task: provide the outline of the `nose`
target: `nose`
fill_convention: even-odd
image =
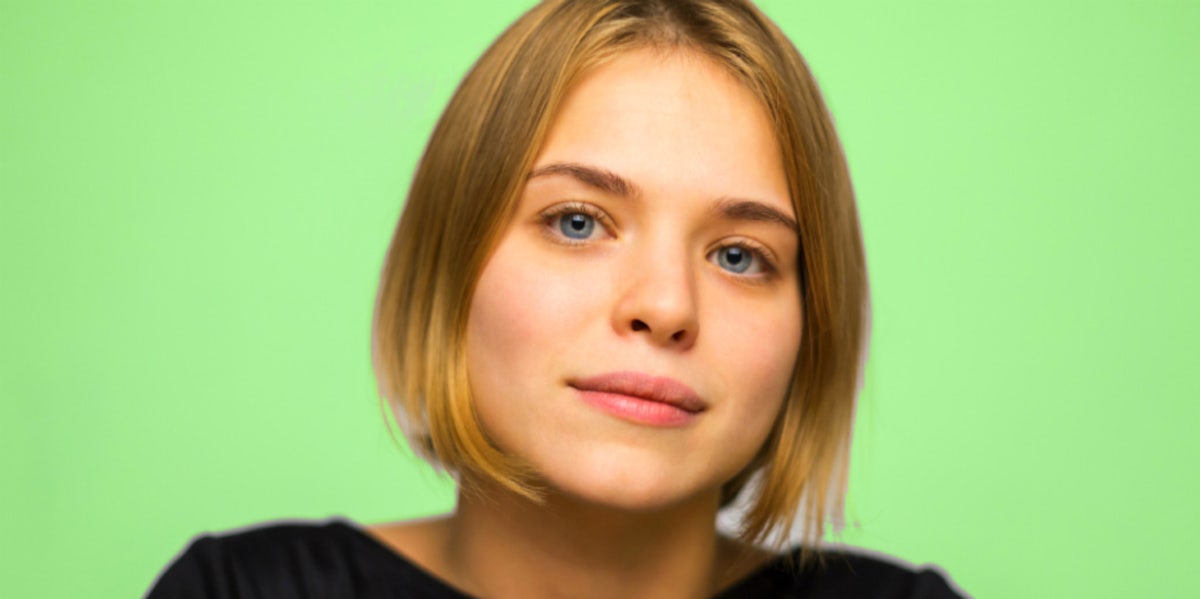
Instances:
[[[688,259],[680,252],[660,252],[640,253],[641,259],[629,259],[614,284],[619,291],[613,314],[613,324],[618,334],[643,336],[656,345],[685,350],[695,344],[699,331],[696,280]],[[645,255],[656,256],[646,260]]]

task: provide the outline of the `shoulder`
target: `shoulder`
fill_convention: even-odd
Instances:
[[[938,569],[929,566],[914,568],[887,556],[857,549],[823,549],[817,558],[801,566],[799,562],[800,549],[796,550],[774,561],[754,575],[721,595],[726,598],[757,596],[769,596],[817,599],[852,597],[887,599],[958,599],[967,596],[960,590],[956,589]]]
[[[411,578],[408,565],[353,525],[340,520],[317,522],[292,522],[264,525],[220,535],[205,535],[194,540],[161,575],[147,595],[147,599],[220,599],[236,597],[312,597],[345,596],[365,597],[384,596]]]

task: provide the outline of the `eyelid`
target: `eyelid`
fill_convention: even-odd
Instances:
[[[578,245],[585,244],[593,240],[570,239],[559,234],[552,230],[555,218],[568,214],[580,213],[592,217],[607,232],[610,237],[615,237],[616,223],[609,215],[599,208],[589,203],[578,201],[567,201],[548,207],[537,214],[537,220],[541,223],[543,232],[556,241],[570,245]]]
[[[779,272],[778,259],[774,252],[767,246],[756,241],[744,238],[739,238],[731,241],[725,239],[707,252],[705,257],[713,255],[718,250],[729,247],[737,247],[750,252],[754,254],[755,258],[761,261],[762,269],[760,273],[746,274],[723,271],[732,276],[749,280],[767,278],[772,278]]]

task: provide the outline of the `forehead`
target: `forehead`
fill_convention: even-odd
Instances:
[[[773,125],[761,101],[729,72],[708,57],[692,51],[639,49],[625,52],[585,73],[569,90],[554,119],[535,166],[563,162],[592,164],[622,175],[650,193],[704,197],[749,196],[763,198],[792,213],[785,172]]]

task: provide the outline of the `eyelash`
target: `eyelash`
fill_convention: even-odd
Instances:
[[[754,274],[742,274],[725,271],[742,279],[753,280],[757,279],[761,280],[774,278],[779,272],[772,252],[763,245],[743,239],[730,242],[723,243],[706,253],[706,257],[722,249],[729,248],[739,248],[752,254],[754,258],[760,262],[762,272]]]
[[[570,246],[578,246],[590,243],[591,239],[573,239],[565,237],[558,232],[557,225],[557,219],[563,216],[573,214],[583,214],[595,219],[596,223],[611,235],[616,223],[605,213],[592,205],[580,202],[569,202],[553,206],[537,215],[543,226],[542,231],[554,241]]]
[[[558,230],[558,218],[572,214],[583,214],[595,219],[596,223],[611,235],[615,228],[615,223],[606,213],[592,205],[581,202],[568,202],[553,206],[539,213],[537,217],[541,224],[541,231],[554,241],[564,245],[577,247],[590,243],[592,239],[573,239],[563,236]],[[734,247],[747,251],[760,261],[762,273],[747,275],[725,271],[729,274],[738,278],[753,281],[757,279],[771,279],[778,274],[778,268],[770,250],[763,245],[744,239],[721,244],[706,252],[706,257],[721,249]]]

